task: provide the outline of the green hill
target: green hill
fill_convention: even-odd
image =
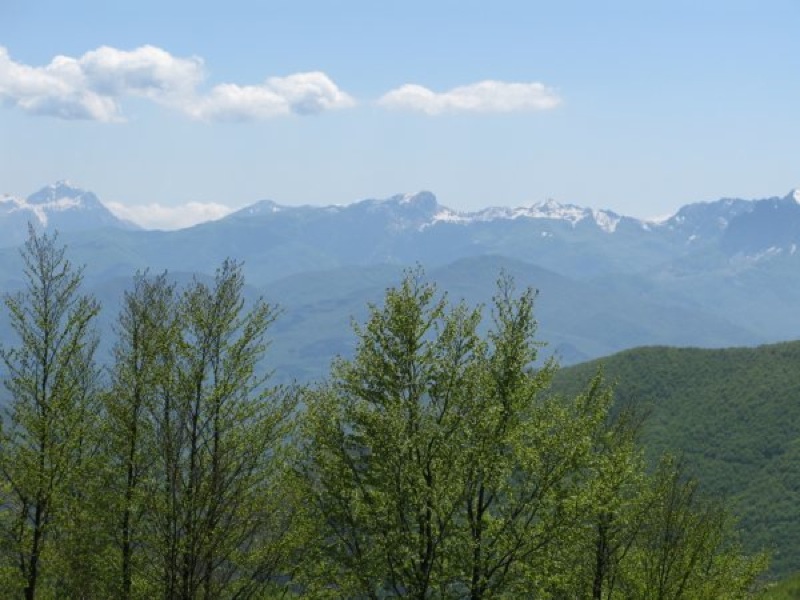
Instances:
[[[800,570],[800,341],[766,346],[716,350],[649,347],[626,351],[606,358],[563,369],[558,376],[556,386],[559,391],[575,391],[602,367],[607,380],[615,385],[617,406],[634,403],[650,412],[643,430],[643,442],[651,459],[666,450],[685,457],[689,471],[700,479],[707,493],[724,498],[739,519],[742,542],[749,551],[766,549],[772,552],[772,574],[780,577]]]

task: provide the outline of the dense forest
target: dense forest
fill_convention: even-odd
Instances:
[[[768,549],[771,555],[771,573],[782,577],[800,570],[800,410],[800,341],[752,348],[704,349],[654,347],[634,349],[597,361],[561,370],[555,378],[554,388],[565,394],[574,393],[596,376],[598,368],[602,368],[607,381],[614,385],[615,404],[620,407],[634,403],[649,415],[642,427],[642,439],[649,464],[656,464],[661,453],[668,451],[682,455],[690,473],[701,481],[704,490],[713,496],[726,498],[738,522],[744,548],[752,552]]]
[[[1,350],[7,394],[0,446],[0,595],[11,598],[497,598],[746,598],[754,594],[768,557],[741,549],[730,515],[718,501],[706,496],[679,459],[640,445],[644,413],[634,402],[614,403],[612,391],[597,372],[571,392],[554,393],[555,363],[538,361],[533,290],[516,290],[512,279],[501,274],[490,308],[451,302],[419,269],[410,270],[354,328],[356,353],[335,360],[326,379],[312,386],[271,387],[262,363],[279,309],[263,301],[245,302],[241,266],[225,261],[210,284],[196,280],[179,287],[165,274],[134,277],[117,320],[112,357],[100,360],[96,322],[101,306],[81,289],[81,269],[73,267],[55,236],[31,234],[23,250],[25,289],[5,297],[6,315],[18,341]]]

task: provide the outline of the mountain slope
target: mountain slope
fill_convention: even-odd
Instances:
[[[725,497],[741,520],[742,540],[748,550],[767,549],[773,551],[772,572],[781,576],[800,570],[800,367],[800,341],[759,347],[716,350],[653,347],[630,350],[602,359],[564,369],[557,375],[556,388],[567,393],[576,391],[602,367],[606,379],[615,384],[615,401],[618,405],[635,404],[650,412],[643,431],[643,442],[651,460],[665,450],[684,455],[690,471],[698,477],[708,493]]]
[[[657,298],[643,298],[637,289],[610,289],[604,284],[575,280],[525,262],[497,256],[462,258],[449,264],[428,269],[426,274],[454,303],[463,300],[470,305],[490,305],[498,275],[503,271],[513,276],[518,289],[530,286],[539,291],[536,301],[536,316],[540,325],[538,338],[548,343],[543,354],[556,354],[562,363],[572,364],[590,357],[606,355],[638,343],[687,344],[694,340],[707,346],[720,346],[753,343],[758,339],[755,334],[710,312],[686,309]],[[286,308],[274,329],[273,355],[279,372],[302,380],[321,376],[326,372],[330,359],[337,354],[349,354],[353,349],[353,337],[349,325],[352,317],[361,322],[367,315],[367,303],[380,301],[386,288],[401,280],[401,268],[394,265],[350,267],[291,276],[262,287],[265,298]]]
[[[751,255],[773,251],[786,250],[793,255],[800,243],[800,190],[796,190],[783,198],[772,198],[755,203],[749,212],[736,216],[725,230],[721,243],[722,248],[729,254]]]

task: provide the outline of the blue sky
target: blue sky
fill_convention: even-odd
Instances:
[[[664,216],[686,203],[728,196],[751,198],[783,194],[800,185],[800,3],[795,0],[630,2],[448,1],[150,1],[0,0],[0,191],[24,196],[47,183],[65,178],[91,190],[128,217],[168,226],[178,218],[198,219],[268,198],[284,204],[330,204],[428,189],[445,205],[466,211],[492,205],[527,205],[550,198],[642,217]]]

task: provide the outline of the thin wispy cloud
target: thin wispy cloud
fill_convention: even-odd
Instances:
[[[233,209],[223,204],[213,203],[191,202],[175,206],[167,206],[157,203],[134,205],[127,205],[117,202],[109,202],[105,205],[118,217],[132,222],[146,229],[174,230],[192,226],[200,223],[219,219],[231,213]]]
[[[40,67],[29,66],[12,60],[6,48],[0,46],[0,101],[34,115],[45,115],[65,119],[78,119],[108,122],[125,120],[120,102],[127,97],[142,97],[180,111],[193,118],[205,120],[257,120],[292,114],[305,115],[354,106],[355,101],[322,72],[299,73],[283,77],[271,77],[260,85],[219,84],[206,93],[200,88],[206,77],[203,60],[198,57],[182,58],[173,56],[165,50],[149,45],[129,51],[104,46],[78,57],[57,56],[47,65]]]
[[[421,112],[432,116],[448,113],[470,112],[477,113],[502,113],[545,110],[554,108],[560,104],[561,100],[554,90],[538,82],[520,83],[487,80],[472,84],[458,87],[445,92],[437,93],[421,85],[407,84],[390,91],[379,99],[378,103],[385,108]]]

